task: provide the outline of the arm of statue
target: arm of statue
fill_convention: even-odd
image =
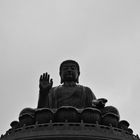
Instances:
[[[89,87],[85,87],[86,95],[86,107],[92,107],[92,101],[95,100],[96,100],[96,96],[95,95]]]
[[[52,87],[53,83],[53,81],[54,80],[50,79],[50,75],[47,73],[42,73],[44,74],[40,76],[39,85],[39,94],[38,107],[37,108],[49,107],[49,98],[48,97],[49,91]]]

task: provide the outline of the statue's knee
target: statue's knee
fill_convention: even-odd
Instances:
[[[19,117],[19,122],[21,126],[26,125],[30,125],[34,124],[34,120],[35,116],[34,117],[35,113],[35,109],[29,108],[25,108],[20,112]]]
[[[28,114],[34,116],[35,112],[35,109],[31,108],[25,108],[20,112],[19,116],[21,116],[25,114]]]
[[[116,115],[120,118],[119,112],[117,108],[112,106],[108,106],[104,107],[101,111],[103,116],[104,115],[107,113],[112,113]]]
[[[114,127],[118,127],[118,125],[120,117],[118,110],[118,109],[112,106],[108,106],[104,107],[101,111],[102,117],[102,124],[105,125],[110,125]]]

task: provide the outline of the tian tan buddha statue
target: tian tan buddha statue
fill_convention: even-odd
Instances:
[[[72,60],[67,60],[62,62],[60,66],[59,74],[60,74],[61,83],[59,86],[53,87],[53,81],[48,73],[45,73],[40,76],[39,85],[39,98],[37,108],[25,108],[20,112],[19,116],[18,121],[14,121],[10,123],[11,128],[6,132],[6,134],[1,136],[0,140],[31,139],[58,139],[62,140],[67,138],[76,140],[75,139],[79,138],[84,140],[85,139],[107,139],[111,140],[115,139],[122,140],[126,139],[131,140],[139,140],[139,138],[133,136],[133,130],[129,127],[129,123],[125,120],[120,120],[120,116],[118,111],[115,107],[111,106],[106,106],[107,99],[103,98],[97,99],[96,97],[90,88],[79,84],[80,69],[79,65],[76,61]]]
[[[61,80],[61,85],[55,87],[51,87],[53,86],[53,81],[48,73],[44,73],[44,74],[40,76],[39,87],[40,89],[39,94],[38,107],[36,108],[47,108],[56,109],[63,106],[70,106],[75,107],[79,109],[90,107],[96,108],[100,109],[102,113],[105,113],[112,112],[119,116],[118,110],[115,107],[111,106],[106,106],[105,108],[105,102],[106,104],[107,100],[103,98],[99,99],[96,99],[96,97],[90,88],[79,84],[80,69],[79,65],[76,61],[72,60],[67,60],[61,63],[59,72]]]

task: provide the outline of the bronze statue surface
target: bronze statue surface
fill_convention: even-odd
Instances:
[[[50,75],[48,73],[44,73],[40,78],[40,91],[38,104],[38,108],[46,107],[51,108],[58,108],[62,106],[73,106],[77,108],[81,108],[90,107],[92,106],[92,101],[96,99],[95,95],[94,94],[89,87],[83,86],[78,84],[79,80],[80,71],[79,64],[76,62],[72,60],[67,60],[63,62],[60,67],[60,70],[61,84],[63,84],[56,87],[52,87],[53,83],[53,81],[54,80],[50,79]]]
[[[69,137],[71,133],[72,138],[77,139],[77,136],[83,139],[85,136],[86,140],[89,136],[93,139],[95,138],[112,139],[120,139],[118,140],[127,139],[132,140],[136,139],[139,140],[139,137],[133,135],[133,130],[129,127],[129,123],[125,120],[120,120],[120,116],[118,111],[115,107],[111,106],[106,106],[107,99],[103,98],[96,99],[96,97],[90,88],[79,84],[80,69],[79,65],[76,61],[72,60],[67,60],[61,63],[59,72],[61,80],[61,84],[53,88],[53,81],[48,73],[44,73],[44,74],[40,76],[39,85],[39,96],[38,105],[36,109],[30,108],[26,108],[21,111],[19,115],[18,121],[11,122],[11,128],[7,131],[5,135],[2,135],[0,139],[7,140],[14,140],[19,138],[19,137],[32,139],[33,138],[43,138],[51,138],[57,139],[55,138],[65,139]],[[62,137],[59,135],[62,134]]]
[[[40,90],[38,103],[38,107],[36,108],[48,108],[55,109],[59,108],[63,106],[72,106],[77,108],[80,109],[88,107],[91,107],[100,109],[103,113],[106,112],[106,113],[110,111],[113,113],[115,112],[119,117],[119,113],[115,107],[110,106],[106,108],[104,104],[108,101],[107,100],[103,98],[97,99],[93,92],[92,91],[89,87],[85,86],[79,84],[80,68],[78,63],[76,61],[72,60],[67,60],[61,63],[59,73],[61,81],[61,85],[55,87],[51,87],[53,86],[53,81],[48,73],[44,73],[44,74],[40,76],[39,86]]]

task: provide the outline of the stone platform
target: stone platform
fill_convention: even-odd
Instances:
[[[28,126],[25,126],[21,128],[8,130],[5,135],[2,135],[0,139],[1,140],[140,140],[139,137],[129,133],[126,131],[114,127],[101,125],[97,124],[83,123],[84,122],[76,123],[70,123],[66,122],[62,123],[54,123],[50,122],[50,123],[41,124],[37,124]]]

